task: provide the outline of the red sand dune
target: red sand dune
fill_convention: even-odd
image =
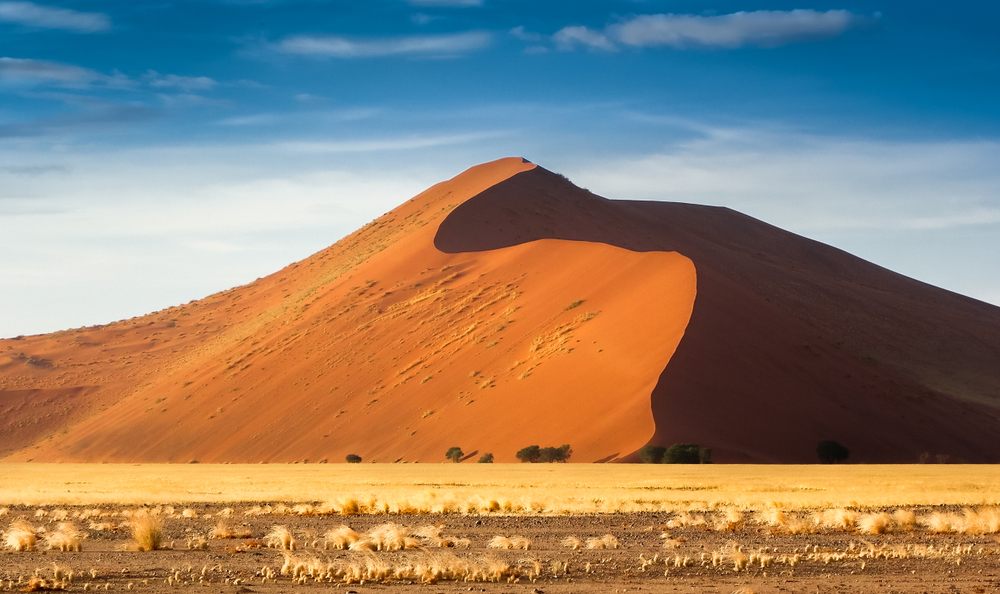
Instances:
[[[712,448],[717,462],[814,462],[817,441],[834,438],[850,448],[852,462],[916,462],[923,452],[974,462],[997,462],[996,435],[1000,426],[1000,309],[920,283],[726,209],[680,204],[609,201],[574,186],[560,176],[515,158],[481,165],[428,190],[322,252],[258,281],[179,307],[104,326],[0,341],[0,457],[7,461],[342,461],[349,452],[376,461],[441,461],[450,445],[508,462],[524,445],[573,445],[573,461],[634,460],[641,445],[693,442]]]

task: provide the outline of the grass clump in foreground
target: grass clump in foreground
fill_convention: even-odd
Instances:
[[[132,542],[126,547],[130,550],[141,551],[151,551],[160,550],[165,548],[164,543],[165,535],[162,520],[158,516],[147,514],[137,514],[129,521],[129,525],[132,538]]]
[[[31,551],[35,550],[37,541],[35,530],[31,524],[24,520],[19,519],[12,522],[4,535],[4,544],[5,548],[18,552]]]

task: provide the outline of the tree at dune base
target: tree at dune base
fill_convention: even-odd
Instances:
[[[455,463],[460,462],[464,456],[464,453],[460,447],[455,446],[448,449],[445,456],[448,459]]]
[[[528,446],[518,451],[515,455],[519,461],[532,463],[543,462],[568,462],[572,454],[572,449],[569,444],[565,444],[559,447],[547,447],[543,448],[537,445]]]
[[[345,459],[347,463],[359,463],[363,460],[362,459],[359,455],[353,454],[348,454]]]
[[[816,449],[817,455],[822,463],[828,464],[838,463],[849,458],[849,450],[838,442],[833,440],[825,440],[819,442]]]

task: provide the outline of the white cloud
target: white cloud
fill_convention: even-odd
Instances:
[[[702,16],[682,14],[662,14],[637,16],[609,28],[611,32],[621,43],[632,46],[665,46],[684,48],[704,46],[730,48],[748,46],[774,47],[796,42],[811,41],[836,37],[862,22],[862,18],[846,10],[831,10],[824,12],[802,9],[787,11],[766,11],[740,12],[717,16]]]
[[[4,80],[39,81],[48,81],[60,83],[83,84],[99,79],[102,75],[94,71],[75,66],[37,60],[0,57],[0,79]]]
[[[871,20],[844,10],[817,11],[805,9],[787,11],[765,11],[739,12],[716,16],[705,16],[686,14],[657,14],[632,16],[618,23],[606,26],[602,32],[582,26],[571,26],[561,29],[552,36],[553,44],[564,50],[580,47],[608,51],[617,50],[620,46],[643,47],[665,46],[680,49],[703,47],[734,48],[748,46],[769,47],[834,38]],[[511,31],[512,35],[529,41],[522,26]]]
[[[705,128],[705,135],[662,152],[623,158],[598,166],[593,163],[567,175],[603,195],[617,198],[671,200],[728,206],[777,225],[798,231],[935,229],[997,224],[1000,211],[1000,174],[994,166],[1000,159],[1000,142],[896,142],[810,136],[789,131],[765,132],[761,129]]]
[[[151,87],[160,88],[166,88],[175,87],[189,93],[193,91],[202,90],[207,90],[215,87],[218,83],[214,80],[208,77],[201,76],[195,77],[182,76],[171,74],[163,75],[153,70],[147,70],[143,77]]]
[[[509,33],[513,36],[521,40],[535,43],[542,42],[545,38],[545,36],[539,33],[527,31],[524,26],[518,26],[511,29]]]
[[[400,55],[430,55],[435,56],[460,54],[484,48],[491,44],[492,36],[486,32],[466,32],[453,34],[408,36],[404,37],[373,39],[354,39],[338,36],[294,36],[281,41],[278,47],[282,52],[293,54],[346,58]]]
[[[85,13],[68,9],[49,7],[25,1],[5,1],[0,3],[0,21],[9,22],[40,28],[68,30],[87,33],[105,31],[111,28],[110,20],[106,15],[99,13]]]
[[[608,51],[613,51],[617,49],[614,43],[605,35],[582,26],[570,26],[562,29],[553,35],[553,40],[560,49],[572,49],[579,45],[585,46],[594,49],[598,49]]]
[[[57,86],[71,88],[82,88],[92,85],[98,85],[110,88],[127,88],[133,86],[132,81],[125,75],[116,71],[111,75],[105,75],[92,70],[72,65],[40,60],[0,57],[0,82],[34,85],[39,84],[53,84]]]

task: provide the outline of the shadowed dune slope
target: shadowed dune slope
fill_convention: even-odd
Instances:
[[[1000,462],[995,436],[1000,432],[1000,308],[921,283],[822,244],[792,234],[728,209],[675,203],[610,201],[575,187],[560,176],[538,168],[506,180],[459,206],[441,225],[434,244],[445,252],[491,250],[544,238],[602,242],[636,251],[671,250],[692,258],[698,273],[698,297],[683,341],[661,375],[652,398],[656,430],[652,443],[694,442],[713,448],[716,462],[814,462],[817,441],[834,438],[850,448],[852,462],[917,462],[921,454],[971,462]]]
[[[263,279],[178,307],[110,325],[0,341],[0,458],[10,461],[342,461],[348,452],[376,461],[442,461],[447,448],[458,445],[473,459],[488,451],[508,462],[523,445],[573,445],[573,461],[634,460],[641,445],[692,442],[712,448],[717,462],[814,462],[817,441],[834,438],[851,449],[851,462],[916,462],[922,454],[972,462],[1000,462],[994,439],[1000,427],[1000,308],[934,288],[730,210],[688,204],[608,201],[522,159],[510,158],[478,166],[429,189],[329,248]]]
[[[689,258],[671,252],[635,252],[602,243],[546,239],[484,252],[446,254],[432,245],[439,224],[456,205],[533,166],[517,158],[481,165],[432,188],[326,250],[266,278],[189,304],[115,324],[0,342],[1,453],[10,461],[153,461],[174,462],[343,461],[346,454],[357,453],[367,460],[441,462],[447,449],[457,444],[474,457],[490,451],[498,461],[514,461],[515,451],[527,445],[573,445],[573,460],[594,461],[629,454],[646,443],[655,431],[649,395],[682,337],[695,301],[696,272]]]

